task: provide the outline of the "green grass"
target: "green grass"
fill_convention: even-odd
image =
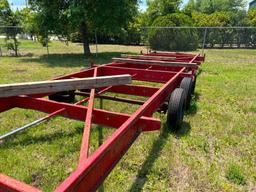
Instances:
[[[244,185],[246,184],[246,180],[243,172],[240,167],[239,167],[235,165],[230,165],[227,171],[226,178],[227,176],[227,179],[236,184],[240,185]]]
[[[190,110],[185,118],[184,125],[178,134],[171,134],[164,130],[166,117],[162,114],[154,114],[163,121],[163,128],[161,132],[143,133],[114,169],[104,183],[104,191],[250,191],[256,188],[256,76],[256,50],[206,50],[206,61],[202,66],[202,70],[197,82],[196,93]],[[0,172],[18,179],[47,191],[51,191],[73,171],[77,165],[84,123],[57,117],[48,122],[35,127],[0,144]],[[67,47],[58,42],[52,42],[50,49],[51,56],[46,56],[46,50],[41,48],[39,44],[24,42],[21,48],[22,57],[0,57],[0,83],[8,83],[49,79],[55,76],[77,71],[88,64],[81,55],[82,47],[78,44],[71,44]],[[0,135],[45,115],[36,111],[17,109],[13,109],[0,114]],[[105,45],[99,45],[99,57],[95,59],[97,63],[109,62],[111,57],[118,56],[122,53],[138,53],[144,47]],[[112,111],[120,111],[126,113],[133,113],[139,106],[131,105],[126,105],[111,101],[104,101],[103,108]],[[94,125],[91,136],[91,153],[97,148],[100,134],[100,127]],[[115,130],[102,128],[105,139]],[[99,108],[99,101],[96,100],[95,107]]]

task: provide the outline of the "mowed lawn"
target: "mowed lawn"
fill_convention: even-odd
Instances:
[[[191,108],[185,117],[182,129],[176,134],[168,132],[165,127],[166,116],[162,114],[154,114],[163,121],[162,132],[143,133],[126,154],[106,179],[102,188],[106,191],[256,191],[256,50],[206,50],[206,62],[202,65],[196,88],[196,93]],[[55,117],[49,121],[0,143],[0,172],[25,182],[46,191],[51,191],[75,169],[79,158],[80,146],[84,123],[59,117]],[[0,57],[0,83],[7,83],[42,80],[50,79],[56,76],[78,71],[89,64],[82,55],[82,45],[70,43],[68,47],[59,42],[53,42],[50,47],[50,56],[46,55],[46,49],[34,42],[21,42],[21,57]],[[14,109],[0,114],[0,135],[44,116],[45,114],[30,110]],[[94,62],[102,64],[109,62],[111,57],[118,56],[122,53],[138,53],[142,50],[147,51],[144,47],[109,45],[99,45],[99,53]],[[103,108],[112,111],[119,111],[125,113],[133,113],[139,106],[103,100]],[[105,139],[115,130],[94,125],[91,134],[91,153],[98,147],[101,130]],[[97,99],[94,107],[101,107]],[[95,46],[92,46],[91,50],[95,52]]]

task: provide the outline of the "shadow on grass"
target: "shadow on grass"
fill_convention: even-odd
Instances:
[[[171,134],[175,136],[174,137],[178,139],[183,137],[189,135],[191,131],[191,125],[189,123],[185,122],[183,122],[182,127],[179,129],[175,131],[171,131]]]
[[[86,57],[82,54],[52,54],[48,55],[43,55],[38,57],[32,58],[21,58],[22,62],[32,62],[45,64],[49,67],[84,67],[89,66],[89,60],[85,58]],[[110,62],[113,56],[114,57],[120,57],[122,53],[123,54],[132,54],[129,52],[125,53],[117,52],[104,52],[102,53],[98,53],[96,58],[96,54],[92,54],[94,64],[105,64]]]
[[[203,69],[201,68],[199,68],[197,74],[198,77],[203,71]]]
[[[147,181],[147,176],[152,169],[153,166],[155,162],[159,156],[166,143],[168,138],[169,138],[170,134],[174,135],[175,137],[180,138],[190,133],[191,127],[188,123],[184,122],[182,128],[178,131],[174,132],[169,130],[166,124],[164,126],[160,134],[156,140],[154,142],[152,147],[146,160],[143,164],[141,168],[138,172],[136,178],[129,191],[133,192],[134,191],[142,191],[143,187]]]
[[[198,109],[197,102],[200,98],[200,96],[201,94],[197,92],[196,91],[191,101],[190,107],[189,108],[186,112],[186,115],[190,115],[194,116],[197,112]]]

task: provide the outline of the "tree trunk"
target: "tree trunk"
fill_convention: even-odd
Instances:
[[[18,54],[18,40],[16,38],[16,34],[13,38],[14,42],[14,47],[15,55],[17,58]]]
[[[81,29],[82,39],[83,43],[84,53],[85,57],[89,58],[91,55],[89,44],[89,36],[87,24],[84,22],[83,24],[82,22]]]

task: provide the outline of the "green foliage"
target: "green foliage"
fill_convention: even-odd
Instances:
[[[149,43],[151,48],[155,50],[183,50],[181,51],[188,50],[194,50],[197,48],[198,44],[198,36],[196,31],[192,29],[185,29],[181,30],[171,29],[152,28],[149,32]],[[157,27],[184,26],[192,26],[193,24],[192,20],[187,16],[185,14],[179,13],[173,13],[175,14],[171,14],[164,16],[158,17],[153,23],[152,27]]]
[[[228,180],[236,184],[241,185],[245,185],[246,183],[246,179],[243,172],[241,168],[234,164],[233,164],[231,165],[230,165],[227,171],[226,176]]]
[[[70,34],[80,32],[82,36],[86,54],[90,53],[89,46],[89,34],[95,30],[105,34],[112,35],[116,34],[122,31],[129,23],[137,13],[137,1],[123,0],[118,1],[114,0],[104,1],[98,0],[90,1],[76,0],[58,1],[38,0],[31,0],[30,2],[34,10],[38,11],[38,25],[41,30],[40,33],[45,39],[49,32],[69,38]]]
[[[15,52],[15,56],[18,56],[18,49],[19,43],[16,37],[19,32],[20,34],[21,30],[22,29],[18,28],[19,21],[19,17],[17,12],[12,12],[12,11],[9,4],[7,0],[1,0],[0,3],[0,24],[1,24],[9,27],[4,28],[4,32],[6,36],[5,43],[5,47],[9,50],[11,50]]]
[[[81,33],[78,32],[74,32],[70,34],[70,41],[72,42],[79,43],[77,42],[82,42],[82,40]]]
[[[12,12],[10,8],[9,4],[7,0],[1,0],[0,3],[0,25],[10,25],[10,19],[12,15]]]
[[[14,51],[16,57],[17,55],[18,57],[18,48],[20,44],[20,43],[17,39],[17,38],[12,37],[11,39],[8,35],[7,38],[5,40],[5,48],[6,46],[7,50],[12,51]]]
[[[196,26],[200,27],[215,26],[221,27],[238,26],[245,26],[250,25],[249,20],[246,15],[246,11],[239,11],[235,13],[234,12],[222,11],[218,11],[220,12],[215,12],[211,14],[209,14],[198,12],[193,12],[192,14],[192,18]],[[239,30],[233,29],[223,30],[217,29],[207,30],[206,44],[210,44],[210,48],[214,46],[214,44],[218,44],[222,47],[230,42],[232,42],[237,43],[238,47],[240,46],[240,42],[241,42],[247,46],[255,47],[256,39],[254,30]],[[199,35],[203,37],[203,34]]]
[[[248,20],[250,21],[248,21],[250,25],[255,26],[256,26],[256,8],[252,9],[251,8],[248,12]]]
[[[197,11],[210,14],[211,13],[213,13],[217,11],[235,11],[244,10],[246,3],[246,1],[244,0],[204,0],[190,0],[185,9],[189,9],[192,11]]]
[[[196,10],[195,5],[195,1],[193,0],[189,0],[185,7],[184,6],[183,12],[191,17],[192,12]]]
[[[231,22],[231,14],[233,13],[227,12],[215,12],[211,14],[198,13],[194,13],[192,14],[192,18],[194,19],[197,26],[229,26],[229,25]]]
[[[173,13],[178,12],[179,7],[181,4],[181,0],[149,0],[147,1],[148,7],[147,11],[143,14],[146,26],[148,26],[152,25],[152,24],[157,17],[162,16]]]
[[[33,11],[29,8],[25,8],[17,12],[20,22],[20,24],[23,29],[24,32],[32,35],[36,35],[38,32],[39,31],[38,26],[36,20],[37,13]]]

